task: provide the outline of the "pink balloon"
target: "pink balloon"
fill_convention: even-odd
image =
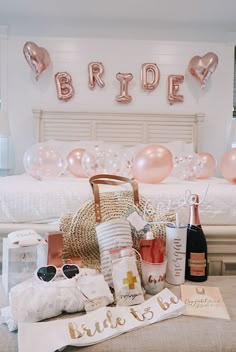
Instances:
[[[200,174],[196,177],[200,179],[205,179],[213,176],[215,172],[216,166],[216,161],[213,155],[209,153],[202,152],[197,154],[201,157],[202,163],[202,167],[200,171]]]
[[[236,184],[236,148],[232,148],[232,149],[225,153],[222,158],[221,161],[220,167],[223,177],[230,182],[234,184]]]
[[[134,159],[132,167],[132,173],[135,179],[139,181],[144,183],[148,183],[152,184],[159,183],[163,180],[170,175],[173,167],[173,157],[171,152],[165,147],[161,145],[151,145],[146,147],[139,152]]]
[[[37,81],[39,77],[42,72],[49,66],[50,62],[50,57],[48,52],[45,48],[37,46],[34,42],[26,42],[23,48],[23,51],[25,58],[29,65],[36,75],[36,79]]]
[[[200,81],[202,88],[204,88],[205,84],[209,78],[215,70],[218,64],[218,57],[215,53],[211,52],[210,52],[202,56],[195,56],[190,60],[189,65],[189,71],[196,79]]]
[[[85,149],[78,148],[73,150],[67,155],[67,161],[68,165],[67,167],[68,169],[74,176],[83,178],[87,177],[82,168],[82,166],[81,162],[83,154],[85,150]]]

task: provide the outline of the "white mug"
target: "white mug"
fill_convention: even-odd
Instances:
[[[177,227],[171,223],[166,225],[166,248],[167,262],[166,281],[171,284],[176,285],[180,285],[184,283],[185,279],[185,274],[186,252],[187,230],[187,225],[181,225]]]
[[[153,263],[142,261],[142,280],[145,291],[149,294],[154,295],[161,291],[164,287],[165,280],[166,274],[166,268],[167,262],[165,259],[164,262],[160,263]]]

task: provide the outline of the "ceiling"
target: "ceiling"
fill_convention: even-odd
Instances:
[[[159,25],[167,24],[186,25],[205,25],[217,27],[227,31],[236,31],[236,0],[121,0],[117,1],[111,0],[45,0],[38,1],[32,0],[0,0],[0,25],[10,25],[16,22],[28,20],[32,22],[40,20],[43,18],[54,23],[61,23],[70,21],[77,22],[86,20],[105,21],[128,21],[151,22],[158,22]]]

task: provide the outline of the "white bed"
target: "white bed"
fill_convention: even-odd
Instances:
[[[26,174],[21,175],[6,177],[1,180],[0,189],[1,200],[0,217],[2,223],[17,224],[39,224],[47,226],[47,224],[56,225],[60,217],[69,212],[74,213],[80,205],[93,198],[92,192],[88,180],[84,178],[68,177],[64,177],[52,178],[47,180],[39,181]],[[157,184],[145,184],[139,183],[139,190],[142,195],[149,199],[156,209],[176,209],[184,200],[186,190],[199,194],[201,201],[205,195],[205,199],[200,207],[200,216],[202,224],[206,227],[223,225],[231,227],[235,225],[236,213],[236,188],[229,184],[226,180],[219,178],[213,178],[206,180],[183,181],[172,177],[169,177],[161,183]],[[117,186],[100,185],[100,192],[129,190],[129,185]],[[184,207],[177,210],[188,217],[188,209]]]
[[[169,114],[93,113],[34,110],[33,114],[36,124],[36,137],[35,142],[45,142],[50,140],[65,141],[90,141],[101,140],[107,142],[117,143],[127,146],[133,146],[142,143],[157,143],[161,144],[176,141],[181,141],[185,143],[192,143],[194,149],[197,153],[201,144],[201,130],[204,124],[204,114]],[[67,212],[72,212],[85,201],[93,196],[87,179],[80,179],[73,177],[62,177],[52,180],[38,181],[25,174],[21,175],[2,178],[0,185],[0,232],[3,236],[13,230],[24,228],[33,228],[41,233],[58,229],[58,218]],[[165,205],[170,198],[174,204],[178,198],[184,198],[184,193],[188,189],[193,193],[198,193],[202,198],[209,183],[209,188],[205,199],[200,208],[201,219],[207,238],[210,252],[212,256],[212,261],[220,262],[222,267],[222,254],[228,262],[233,262],[236,249],[236,187],[223,179],[213,178],[208,180],[180,181],[170,177],[159,184],[153,185],[140,184],[140,193],[158,204],[161,200]],[[103,191],[110,191],[109,186],[103,186]],[[220,269],[224,270],[224,266]]]

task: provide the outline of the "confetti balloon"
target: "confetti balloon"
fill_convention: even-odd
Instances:
[[[202,160],[200,156],[194,153],[192,154],[188,154],[180,156],[176,156],[173,158],[174,166],[173,170],[172,175],[180,179],[185,180],[192,180],[198,177],[200,174],[202,167]]]
[[[126,149],[122,146],[114,145],[104,143],[88,148],[84,153],[82,159],[82,166],[83,170],[88,177],[98,174],[110,174],[123,176],[130,177],[131,175],[132,157]]]
[[[46,178],[53,177],[59,177],[64,172],[66,167],[66,163],[62,156],[56,151],[48,145],[47,146],[42,143],[39,143],[32,146],[26,151],[24,155],[23,162],[26,173],[35,178],[39,180],[42,180]]]

